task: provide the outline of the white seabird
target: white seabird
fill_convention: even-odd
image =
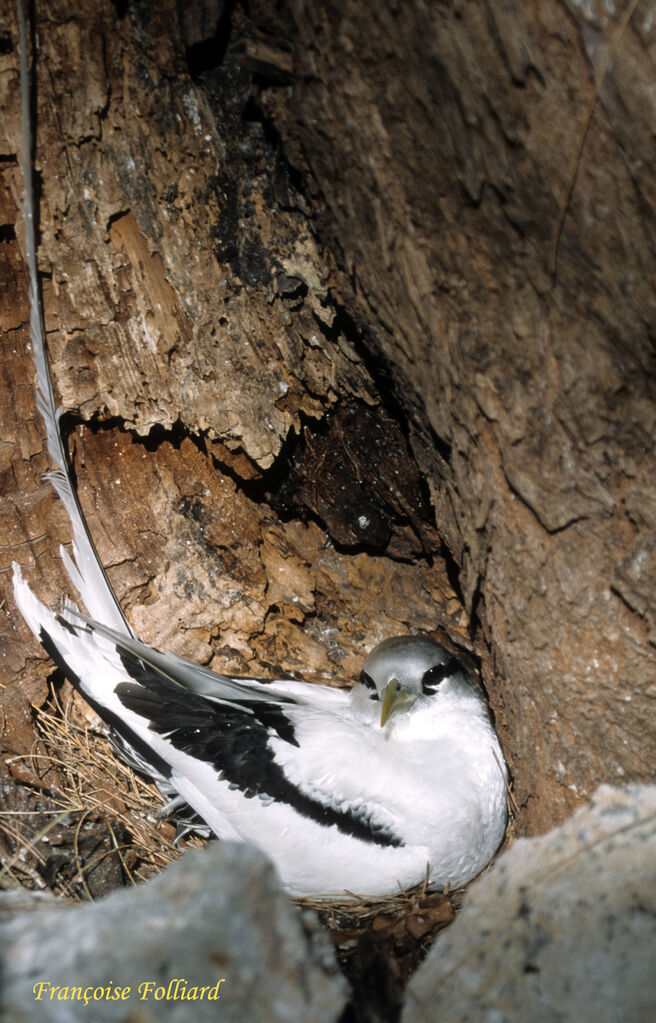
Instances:
[[[295,895],[383,895],[416,885],[427,876],[438,887],[463,885],[477,875],[492,857],[503,839],[506,822],[506,781],[501,750],[480,693],[457,659],[427,637],[407,636],[384,640],[367,658],[358,683],[349,691],[293,680],[267,681],[216,674],[176,655],[160,653],[148,645],[79,614],[70,604],[56,615],[38,601],[14,565],[14,591],[17,604],[36,637],[79,692],[118,735],[130,758],[157,780],[165,795],[179,794],[219,838],[253,842],[273,860],[288,891]]]
[[[219,838],[253,842],[274,861],[289,892],[298,895],[388,894],[423,881],[426,874],[438,886],[466,884],[488,863],[503,839],[506,822],[506,774],[501,750],[479,691],[454,656],[427,638],[407,636],[384,641],[367,657],[359,680],[350,692],[291,680],[270,681],[217,674],[173,654],[163,654],[136,638],[107,579],[77,501],[60,432],[45,346],[34,224],[26,28],[23,6],[20,2],[25,248],[30,277],[31,336],[37,376],[37,402],[46,426],[48,450],[57,468],[49,476],[70,517],[73,533],[72,556],[62,547],[63,562],[91,617],[68,604],[56,615],[38,600],[14,564],[14,592],[17,605],[35,636],[77,689],[115,732],[130,760],[156,779],[163,793],[189,805]]]

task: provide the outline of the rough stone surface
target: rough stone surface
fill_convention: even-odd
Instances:
[[[540,839],[519,839],[469,891],[464,908],[451,928],[438,941],[408,987],[403,1023],[424,1023],[435,1020],[457,1023],[563,1023],[643,1023],[654,1018],[656,1002],[656,792],[655,786],[629,786],[622,790],[604,786],[596,791],[590,806],[581,809],[563,825]]]
[[[2,997],[0,1016],[5,1023],[27,1023],[37,1018],[45,1023],[70,1023],[77,1020],[118,1021],[221,1021],[225,1023],[268,1021],[331,1021],[338,1019],[346,1001],[346,986],[327,939],[309,914],[301,916],[282,892],[270,864],[254,849],[227,843],[213,843],[204,849],[187,855],[152,882],[83,907],[62,906],[48,900],[5,895],[6,907],[0,904],[0,946],[2,953]],[[165,989],[174,978],[184,979],[188,989],[216,984],[223,977],[218,1000],[139,999],[138,985],[151,980]],[[88,1005],[68,992],[68,998],[49,1000],[47,988],[37,1003],[33,986],[42,981],[68,988],[132,987],[127,1000],[92,1000]]]

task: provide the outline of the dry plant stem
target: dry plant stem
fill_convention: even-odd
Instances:
[[[17,826],[2,822],[2,828],[7,835],[12,838],[18,847],[17,851],[11,859],[2,865],[2,873],[11,878],[13,883],[16,880],[13,875],[14,868],[20,865],[20,869],[28,872],[37,883],[38,887],[45,888],[45,883],[39,878],[35,878],[33,873],[25,863],[19,863],[26,850],[32,854],[41,865],[45,864],[45,860],[37,847],[37,843],[46,836],[67,815],[67,811],[59,814],[54,820],[49,822],[35,835],[26,838]],[[24,887],[19,883],[18,887]]]
[[[122,850],[129,847],[119,845],[117,841],[111,824],[108,825],[114,849],[120,861],[123,871],[128,878],[132,886],[136,886],[136,881],[122,853]]]
[[[74,881],[81,883],[87,896],[89,901],[93,901],[93,896],[88,886],[85,875],[85,871],[83,867],[79,852],[79,837],[82,826],[85,820],[89,816],[90,810],[85,810],[81,815],[78,821],[75,832],[74,841],[74,854],[77,870],[77,875]]]
[[[161,796],[157,789],[139,777],[127,766],[117,761],[109,741],[104,737],[76,724],[70,717],[71,703],[65,707],[54,693],[51,705],[55,713],[40,709],[36,715],[37,729],[47,751],[37,756],[43,766],[56,765],[64,775],[65,785],[58,790],[51,787],[50,798],[62,808],[52,812],[53,820],[42,831],[28,840],[17,825],[10,823],[10,815],[19,816],[23,811],[0,813],[0,824],[18,846],[18,851],[4,866],[4,873],[13,886],[22,887],[15,869],[30,872],[22,860],[27,849],[40,864],[45,861],[36,846],[40,839],[72,813],[79,814],[74,836],[75,878],[54,887],[58,894],[80,898],[75,886],[81,886],[87,899],[93,898],[85,876],[111,852],[105,849],[83,865],[78,842],[85,820],[91,815],[100,811],[110,830],[111,841],[126,876],[133,885],[153,871],[161,869],[177,859],[181,853],[162,833],[162,823],[154,816],[161,803]],[[132,838],[129,848],[140,863],[136,871],[128,864],[112,827],[113,822],[119,823],[129,831]],[[118,808],[108,805],[108,795],[115,789]],[[199,846],[201,841],[195,838],[186,842],[187,847]],[[44,888],[42,879],[33,876],[33,882]]]
[[[503,767],[495,753],[495,759],[503,776],[509,803],[514,814],[517,818],[519,812],[517,804],[515,800],[508,780],[503,769]]]
[[[618,25],[608,48],[607,53],[601,68],[596,86],[588,108],[580,134],[578,146],[572,162],[568,177],[569,183],[555,232],[550,259],[550,267],[551,275],[555,280],[557,269],[558,249],[565,219],[578,174],[586,138],[597,101],[611,61],[622,37],[640,0],[630,0]]]

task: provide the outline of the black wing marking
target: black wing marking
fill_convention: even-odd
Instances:
[[[302,792],[289,780],[275,759],[269,740],[274,732],[284,741],[298,747],[293,724],[281,708],[266,702],[248,702],[246,713],[232,705],[222,705],[182,688],[127,651],[118,650],[125,669],[134,682],[119,683],[115,692],[125,707],[146,718],[151,729],[166,738],[178,750],[212,765],[230,785],[240,790],[247,798],[258,797],[288,804],[302,815],[324,826],[336,825],[342,832],[360,840],[383,846],[403,846],[402,839],[361,812],[354,810],[337,810]]]

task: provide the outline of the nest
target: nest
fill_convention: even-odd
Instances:
[[[53,689],[46,707],[35,710],[35,730],[38,738],[29,754],[11,761],[13,779],[6,778],[4,806],[0,811],[1,887],[48,891],[72,901],[90,901],[127,884],[138,884],[170,864],[187,848],[203,844],[198,838],[189,838],[180,849],[174,844],[175,828],[171,823],[158,817],[156,808],[163,803],[157,788],[126,765],[117,756],[106,734],[88,726],[68,685],[63,699]]]
[[[358,898],[355,894],[351,900],[296,900],[299,904],[316,912],[334,944],[338,959],[356,991],[379,987],[383,976],[388,989],[387,1002],[395,1002],[394,991],[400,997],[403,987],[427,952],[438,933],[452,921],[462,901],[463,892],[430,892],[425,884],[408,891],[400,891],[395,895],[377,898]]]

